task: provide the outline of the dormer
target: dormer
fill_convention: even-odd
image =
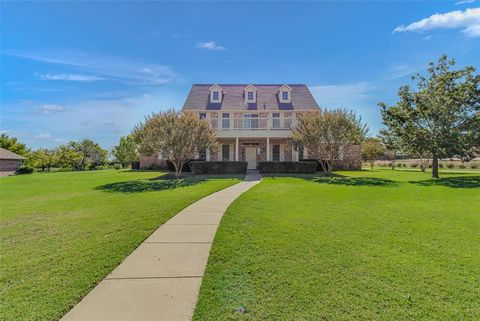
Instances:
[[[256,103],[257,99],[257,91],[256,87],[250,84],[244,88],[244,91],[245,103]]]
[[[292,88],[286,84],[282,86],[281,86],[278,91],[278,98],[280,103],[291,103],[292,101]]]
[[[219,85],[215,84],[209,88],[210,96],[210,102],[213,103],[221,103],[222,101],[223,91],[221,87]]]

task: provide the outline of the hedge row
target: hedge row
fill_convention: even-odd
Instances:
[[[248,163],[244,161],[192,161],[190,164],[190,168],[195,175],[210,174],[242,174],[246,173]]]
[[[316,162],[309,161],[289,162],[281,161],[283,162],[275,161],[267,161],[263,162],[258,162],[258,168],[261,173],[293,173],[310,174],[315,173],[317,166]]]

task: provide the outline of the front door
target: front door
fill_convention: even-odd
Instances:
[[[248,169],[256,169],[256,148],[254,147],[247,147],[245,152],[246,158],[247,163],[248,161]]]

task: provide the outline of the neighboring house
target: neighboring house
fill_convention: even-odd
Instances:
[[[0,148],[0,171],[5,172],[13,172],[15,171],[21,166],[25,159],[25,157],[18,155],[3,148]]]
[[[307,86],[302,84],[194,84],[191,89],[182,110],[198,113],[199,117],[206,119],[216,132],[220,146],[218,152],[212,155],[207,152],[198,158],[210,161],[248,161],[248,169],[255,169],[259,161],[295,161],[317,157],[307,150],[295,151],[293,144],[291,126],[295,124],[297,113],[320,109]],[[344,146],[340,158],[336,163],[336,168],[357,169],[361,168],[361,155],[360,146]],[[161,159],[161,155],[141,156],[141,168],[147,168],[152,166],[164,166],[165,162]]]

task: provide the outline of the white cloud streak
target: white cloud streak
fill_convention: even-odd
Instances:
[[[394,33],[399,32],[419,32],[436,29],[461,29],[466,36],[473,37],[480,37],[480,8],[469,8],[463,11],[458,10],[440,14],[438,13],[431,16],[412,23],[408,25],[400,25],[393,30]]]
[[[58,50],[53,52],[38,52],[4,51],[3,54],[41,62],[51,64],[63,65],[68,67],[77,72],[97,75],[94,77],[106,79],[122,81],[128,83],[154,85],[167,83],[176,78],[176,74],[168,66],[156,64],[149,64],[126,58],[97,54],[93,54],[77,51],[62,51]],[[70,79],[54,79],[58,80],[93,81],[91,77],[87,79],[83,74],[66,74],[60,74],[65,78],[69,78],[66,76],[75,76]]]
[[[36,75],[38,79],[45,80],[66,81],[90,82],[96,81],[104,79],[104,78],[97,76],[93,75],[75,74],[70,74],[52,73],[48,73],[46,74],[42,74]]]
[[[309,88],[317,101],[322,107],[354,107],[371,96],[369,92],[374,88],[367,82],[356,82],[358,83],[353,83],[330,85],[324,85],[310,86]]]
[[[64,111],[65,109],[63,106],[55,104],[45,104],[39,107],[40,111],[44,114],[51,114]]]
[[[226,48],[222,46],[218,45],[213,41],[210,41],[206,42],[201,42],[197,43],[196,47],[199,48],[209,50],[221,51],[226,50]]]
[[[462,0],[464,1],[459,1],[455,3],[456,6],[460,5],[469,4],[476,2],[476,0]]]

